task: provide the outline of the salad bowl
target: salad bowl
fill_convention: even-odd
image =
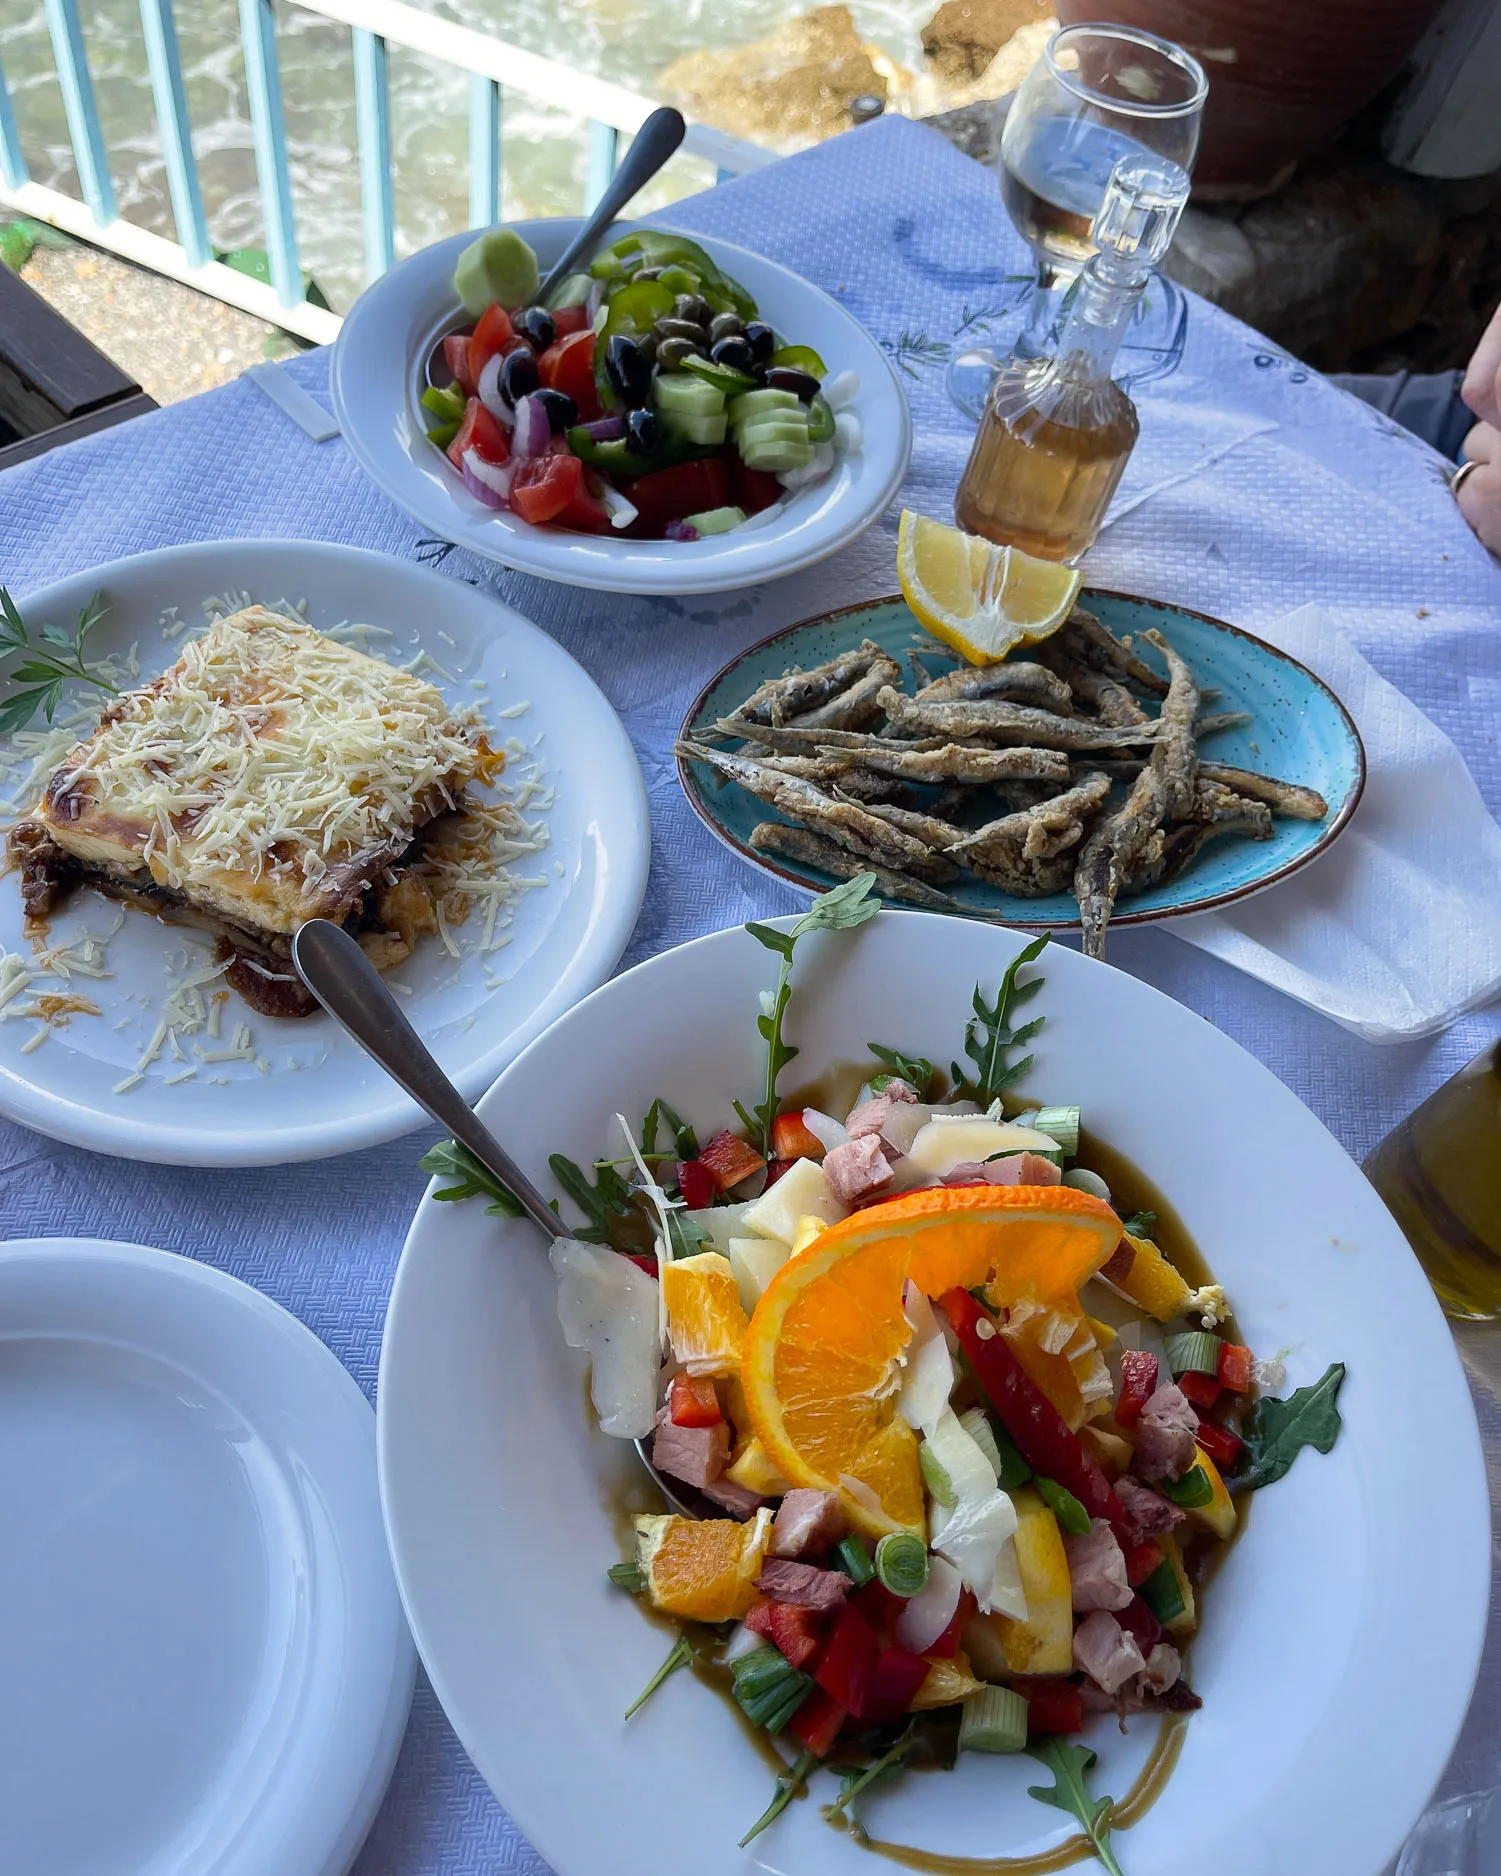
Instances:
[[[1091,1134],[1131,1162],[1175,1210],[1230,1298],[1247,1342],[1285,1357],[1291,1389],[1344,1362],[1343,1432],[1328,1455],[1307,1454],[1256,1508],[1218,1574],[1188,1660],[1202,1703],[1155,1805],[1117,1823],[1112,1848],[1127,1876],[1254,1876],[1319,1869],[1378,1876],[1420,1814],[1459,1729],[1480,1655],[1489,1580],[1489,1516],[1479,1441],[1465,1381],[1438,1306],[1398,1230],[1341,1146],[1264,1067],[1185,1008],[1110,967],[1049,946],[1029,1014],[1046,1017],[1019,1093],[1028,1101],[1079,1103]],[[760,1868],[797,1876],[871,1869],[872,1852],[947,1871],[1036,1868],[1072,1834],[1068,1822],[1027,1795],[1044,1777],[1030,1758],[962,1755],[955,1774],[911,1777],[861,1800],[869,1846],[821,1817],[838,1784],[825,1773],[747,1851],[736,1844],[771,1795],[773,1770],[726,1699],[680,1672],[628,1723],[624,1711],[661,1662],[668,1636],[607,1580],[636,1512],[653,1510],[630,1447],[593,1424],[581,1356],[565,1347],[540,1232],[429,1193],[412,1223],[393,1291],[380,1370],[379,1456],[388,1538],[417,1645],[448,1717],[500,1801],[560,1876],[703,1876]],[[623,1151],[616,1114],[638,1119],[659,1097],[704,1131],[734,1125],[733,1101],[758,1099],[767,1066],[756,1019],[776,969],[765,948],[737,928],[706,937],[643,963],[578,1004],[526,1050],[479,1105],[485,1120],[544,1189],[553,1153],[584,1162]],[[856,930],[814,932],[800,940],[785,1034],[801,1053],[782,1077],[789,1092],[881,1045],[943,1063],[961,1052],[975,983],[992,992],[1021,946],[1011,931],[890,910]],[[1156,1730],[1104,1717],[1087,1729],[1093,1794],[1123,1797],[1143,1769]]]
[[[747,289],[778,334],[816,350],[833,376],[853,371],[860,384],[848,407],[858,422],[862,447],[841,455],[829,476],[793,494],[769,523],[694,540],[641,540],[534,525],[513,512],[486,506],[465,487],[442,452],[429,441],[421,400],[432,349],[466,318],[453,285],[455,265],[474,237],[467,232],[426,248],[386,274],[359,298],[345,322],[335,349],[330,384],[342,432],[362,467],[390,498],[438,536],[510,568],[581,587],[647,595],[688,594],[732,589],[799,571],[830,555],[862,532],[889,505],[905,474],[911,448],[911,416],[894,369],[874,339],[833,298],[766,257],[710,237],[695,237],[714,261]],[[576,234],[582,219],[565,217],[509,224],[533,249],[544,275]],[[644,224],[621,223],[613,237]]]

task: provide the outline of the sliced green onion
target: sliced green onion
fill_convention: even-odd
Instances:
[[[794,1669],[775,1646],[767,1644],[742,1657],[733,1664],[733,1697],[751,1722],[773,1733],[780,1731],[797,1711],[813,1685],[809,1677]]]
[[[879,1540],[875,1555],[875,1571],[882,1585],[892,1594],[906,1599],[916,1595],[926,1586],[929,1568],[927,1549],[921,1538],[910,1532],[887,1533]]]
[[[634,1594],[643,1593],[647,1586],[647,1578],[635,1562],[622,1562],[610,1567],[607,1573],[609,1579],[616,1587]]]
[[[1185,1612],[1186,1605],[1177,1574],[1170,1560],[1166,1559],[1140,1584],[1138,1592],[1158,1621],[1166,1626]]]
[[[919,1446],[919,1464],[923,1482],[930,1496],[945,1509],[951,1509],[957,1504],[957,1497],[948,1471],[939,1460],[925,1439]]]
[[[1025,1749],[1028,1732],[1028,1702],[1011,1687],[992,1685],[971,1696],[964,1702],[958,1744],[960,1752],[1015,1753]]]
[[[1198,1373],[1213,1377],[1218,1376],[1220,1353],[1225,1344],[1222,1338],[1206,1331],[1193,1331],[1173,1335],[1166,1338],[1165,1346],[1169,1365],[1174,1379],[1186,1373]]]
[[[1067,1157],[1072,1158],[1078,1154],[1081,1110],[1078,1106],[1040,1107],[1027,1124],[1054,1139]]]
[[[743,1848],[773,1822],[804,1787],[808,1776],[819,1764],[818,1756],[809,1749],[805,1749],[790,1770],[776,1779],[773,1800],[740,1841],[738,1847]]]
[[[1062,1185],[1080,1190],[1109,1204],[1111,1200],[1110,1190],[1105,1180],[1091,1170],[1081,1167],[1075,1167],[1063,1172]]]
[[[834,1547],[833,1557],[836,1567],[850,1578],[857,1588],[872,1580],[876,1573],[869,1553],[862,1539],[852,1534],[845,1537]]]
[[[1039,1493],[1054,1515],[1060,1528],[1065,1534],[1081,1536],[1089,1532],[1091,1523],[1088,1511],[1067,1489],[1051,1480],[1039,1477],[1035,1481]]]
[[[1000,1459],[998,1482],[1002,1490],[1013,1491],[1030,1482],[1034,1476],[1031,1468],[1004,1427],[995,1418],[987,1418]]]
[[[629,1719],[639,1710],[677,1669],[690,1663],[695,1657],[695,1650],[686,1637],[680,1634],[665,1660],[640,1695],[626,1711],[624,1718]]]
[[[959,1416],[960,1424],[981,1449],[999,1481],[1003,1466],[1003,1460],[990,1419],[982,1407],[972,1407]]]
[[[1155,1483],[1155,1488],[1177,1505],[1186,1509],[1195,1509],[1210,1503],[1214,1495],[1212,1483],[1207,1472],[1196,1463],[1177,1480],[1160,1480]]]

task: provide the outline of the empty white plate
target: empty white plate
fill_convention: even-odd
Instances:
[[[182,1257],[128,1244],[64,1238],[0,1244],[0,1688],[0,1871],[25,1876],[343,1876],[368,1831],[394,1764],[412,1695],[415,1661],[385,1548],[376,1481],[373,1414],[357,1385],[323,1344],[284,1310],[239,1281]]]

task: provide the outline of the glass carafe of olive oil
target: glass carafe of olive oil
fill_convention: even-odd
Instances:
[[[1056,562],[1075,560],[1094,540],[1139,432],[1135,406],[1111,376],[1111,368],[1156,264],[1170,245],[1190,188],[1186,171],[1169,159],[1144,151],[1124,157],[1116,166],[1092,227],[1096,252],[1079,277],[1056,357],[1013,362],[995,379],[955,501],[956,519],[963,530]]]
[[[1410,1242],[1448,1314],[1461,1318],[1490,1320],[1501,1317],[1501,1044],[1498,1040],[1441,1087],[1376,1147],[1365,1163],[1366,1172]]]

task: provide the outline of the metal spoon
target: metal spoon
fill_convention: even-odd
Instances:
[[[311,920],[292,939],[293,960],[300,977],[319,1003],[386,1072],[508,1189],[551,1242],[570,1236],[557,1214],[476,1115],[424,1045],[357,941],[339,926],[325,920]],[[668,1478],[653,1465],[644,1441],[634,1442],[643,1464],[670,1505],[681,1514],[694,1518],[723,1516],[722,1511],[686,1483]]]

